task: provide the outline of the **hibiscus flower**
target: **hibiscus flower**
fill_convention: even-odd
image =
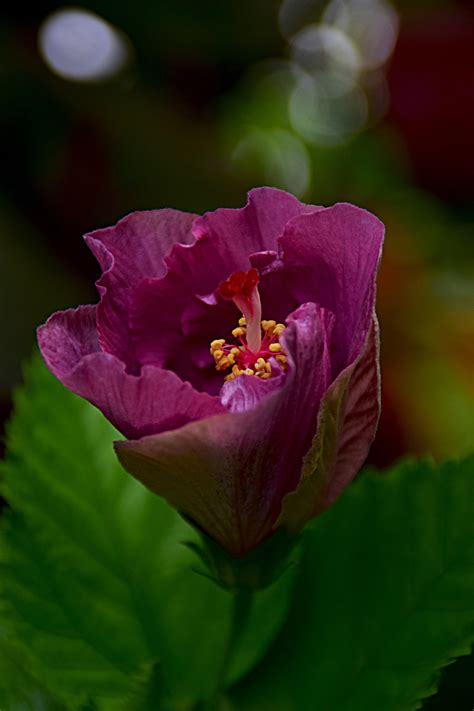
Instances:
[[[199,216],[168,209],[132,213],[113,226],[90,233],[84,237],[103,270],[97,286],[101,302],[54,314],[38,331],[39,346],[48,368],[67,388],[95,404],[125,437],[114,445],[124,467],[151,490],[161,496],[234,556],[243,555],[282,527],[295,531],[331,505],[361,467],[375,434],[380,408],[378,328],[374,309],[376,276],[383,239],[383,224],[371,213],[346,203],[325,208],[304,204],[280,189],[260,188],[251,191],[243,209],[221,209]]]

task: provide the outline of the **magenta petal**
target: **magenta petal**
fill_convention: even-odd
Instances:
[[[244,412],[253,408],[266,396],[282,387],[285,378],[284,374],[266,380],[262,380],[254,376],[244,374],[225,383],[221,389],[220,396],[221,403],[232,412]]]
[[[190,306],[196,295],[205,296],[214,292],[220,282],[236,270],[249,268],[251,254],[257,260],[261,259],[272,260],[276,249],[278,237],[282,235],[286,223],[293,217],[320,209],[314,206],[305,205],[289,194],[273,188],[261,188],[250,191],[246,207],[238,209],[219,209],[196,219],[192,227],[197,241],[190,246],[175,245],[166,259],[168,271],[162,279],[151,278],[143,280],[136,290],[130,310],[130,323],[134,344],[134,351],[140,364],[156,364],[161,366],[176,367],[176,351],[184,345],[181,316]],[[207,345],[208,341],[226,334],[216,332],[201,341]],[[192,353],[193,343],[187,343],[186,349],[191,349],[189,360],[196,360]],[[264,252],[263,258],[254,254]]]
[[[85,240],[99,262],[103,273],[98,281],[97,286],[101,299],[97,314],[97,325],[100,343],[103,350],[115,355],[126,364],[131,371],[138,368],[129,336],[128,314],[131,292],[145,278],[162,276],[167,271],[163,260],[175,243],[189,244],[193,239],[191,228],[195,215],[170,209],[133,212],[121,220],[114,226],[97,230],[85,236]]]
[[[291,316],[282,342],[288,356],[290,368],[281,388],[261,399],[256,406],[244,411],[234,412],[194,422],[177,430],[147,437],[138,441],[118,442],[116,447],[119,458],[126,469],[156,493],[164,497],[179,510],[190,517],[232,553],[238,555],[254,547],[272,532],[274,523],[280,512],[283,496],[297,486],[304,455],[311,443],[316,427],[320,399],[330,383],[329,347],[333,317],[315,304],[306,304]]]
[[[224,279],[233,271],[248,267],[249,255],[259,252],[273,251],[277,250],[277,241],[289,220],[301,214],[310,213],[321,208],[301,203],[292,195],[276,188],[262,187],[249,191],[247,204],[242,208],[221,208],[203,215],[195,220],[193,231],[199,237],[206,235],[219,242],[219,250],[225,272],[218,279]]]
[[[298,268],[304,271],[305,278],[298,284],[300,291],[299,298],[318,303],[333,312],[336,318],[333,359],[335,376],[356,359],[369,331],[375,298],[375,280],[383,242],[384,226],[373,214],[352,205],[342,203],[290,220],[280,241],[284,268],[298,279]],[[288,289],[293,286],[289,277]]]
[[[88,400],[101,410],[117,429],[127,437],[138,438],[148,434],[176,428],[194,420],[211,416],[225,411],[218,398],[195,391],[189,383],[184,383],[174,373],[155,367],[144,367],[140,376],[126,374],[124,365],[114,356],[99,351],[95,330],[94,307],[87,306],[53,315],[38,331],[38,342],[46,363],[55,376],[70,390]]]
[[[70,372],[82,358],[96,352],[100,351],[96,328],[96,306],[87,305],[53,314],[46,323],[38,328],[37,335],[39,348],[46,363],[53,374],[60,380],[64,374]]]
[[[320,511],[328,508],[337,498],[363,465],[375,436],[379,419],[381,406],[380,397],[379,336],[377,319],[374,313],[371,329],[368,336],[366,345],[349,379],[342,410],[339,416],[340,433],[333,464],[322,499]]]
[[[379,338],[377,319],[373,312],[369,333],[357,360],[342,371],[324,395],[319,413],[317,433],[310,448],[305,457],[301,480],[296,490],[285,497],[282,512],[276,524],[298,532],[309,519],[319,514],[331,505],[357,473],[365,460],[376,432],[380,411]]]
[[[130,438],[139,438],[152,433],[157,433],[178,428],[192,421],[210,416],[223,411],[219,398],[195,391],[190,384],[182,381],[172,372],[153,366],[145,366],[139,376],[126,374],[123,364],[110,354],[101,353],[89,356],[82,360],[71,373],[60,378],[64,385],[77,394],[87,399],[100,409],[121,433]]]

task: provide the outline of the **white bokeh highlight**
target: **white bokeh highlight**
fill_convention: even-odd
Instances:
[[[65,8],[55,12],[46,18],[39,30],[38,41],[40,53],[50,70],[64,79],[87,82],[104,80],[116,74],[126,64],[129,54],[128,42],[122,33],[96,14],[84,9],[76,8]]]
[[[398,34],[399,26],[399,20],[397,12],[391,4],[385,0],[332,0],[323,13],[322,21],[336,28],[350,36],[360,52],[361,62],[364,69],[374,69],[379,67],[387,61],[394,48]]]

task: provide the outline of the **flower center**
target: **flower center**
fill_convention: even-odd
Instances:
[[[232,300],[242,313],[238,327],[233,329],[232,334],[238,341],[240,345],[226,343],[225,339],[212,340],[209,351],[214,358],[217,371],[225,371],[231,368],[231,372],[225,377],[226,382],[242,374],[255,375],[263,379],[267,379],[287,368],[287,360],[281,349],[279,337],[285,329],[284,325],[273,320],[261,320],[261,303],[258,289],[259,275],[257,269],[253,268],[246,272],[238,271],[219,284],[219,293],[225,300]]]

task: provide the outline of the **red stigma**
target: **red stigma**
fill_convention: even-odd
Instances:
[[[251,298],[253,291],[259,282],[259,274],[257,268],[250,268],[247,272],[241,271],[234,272],[227,280],[220,282],[219,287],[219,293],[225,300],[232,300],[239,297],[248,300]]]

